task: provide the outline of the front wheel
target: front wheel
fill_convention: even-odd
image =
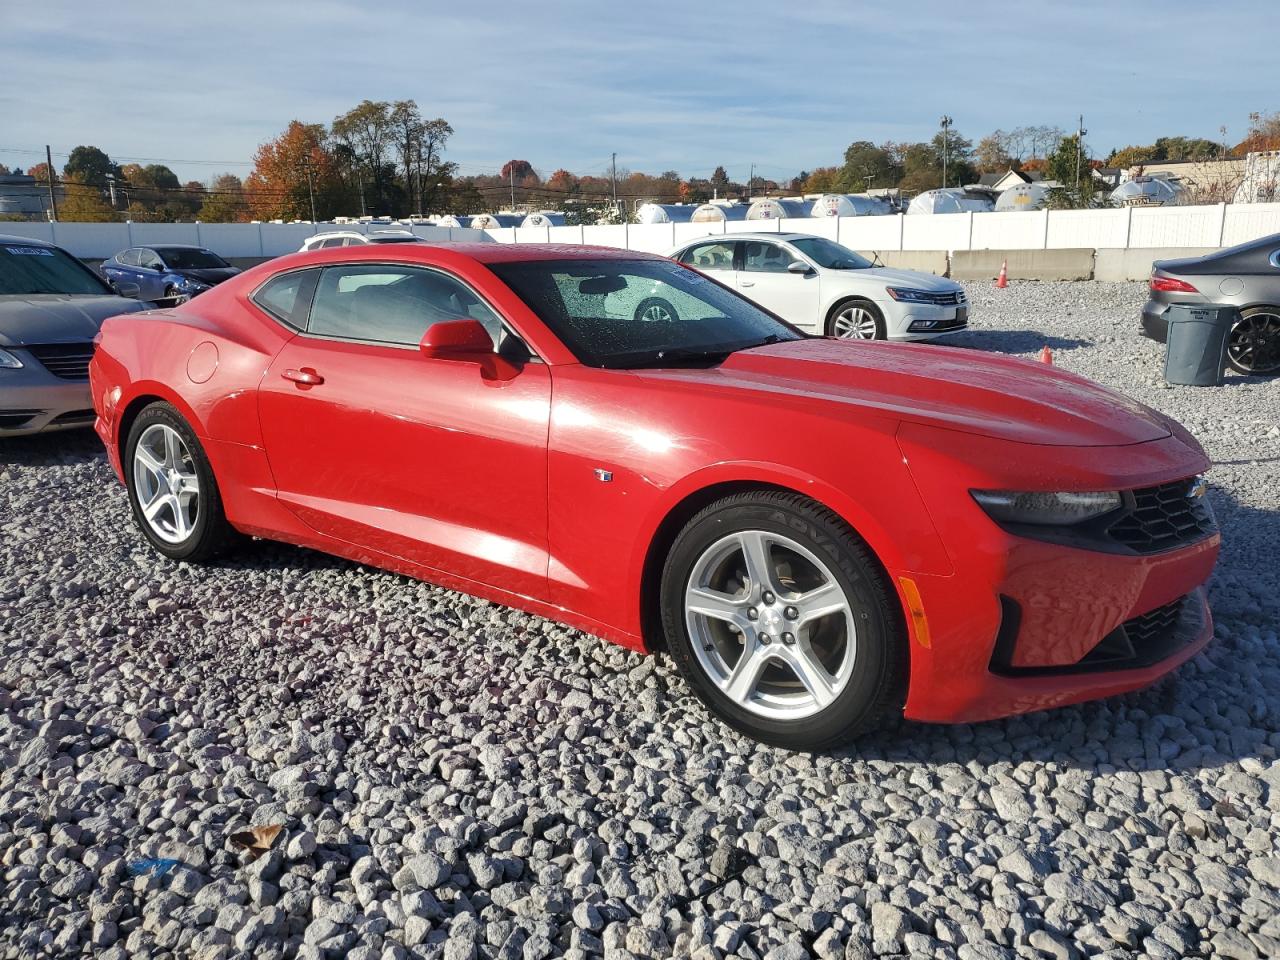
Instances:
[[[827,326],[827,335],[840,339],[865,340],[884,340],[886,336],[885,322],[878,308],[871,301],[857,300],[838,305],[829,318]]]
[[[875,726],[898,696],[905,656],[904,629],[884,576],[868,548],[838,516],[799,495],[764,491],[730,496],[711,505],[696,515],[676,538],[665,565],[660,596],[664,629],[673,658],[693,689],[711,710],[748,736],[789,749],[820,750],[840,744]]]
[[[1280,307],[1263,306],[1245,309],[1228,334],[1227,353],[1229,365],[1237,372],[1248,375],[1268,375],[1280,372]]]
[[[191,297],[174,286],[167,286],[164,292],[164,298],[172,301],[175,306],[187,302]]]
[[[195,433],[172,405],[159,401],[146,407],[133,422],[126,442],[124,461],[127,489],[134,517],[145,537],[157,551],[172,559],[197,562],[213,557],[231,545],[239,537],[226,519],[213,471]]]

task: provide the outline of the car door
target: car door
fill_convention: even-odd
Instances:
[[[147,248],[138,248],[137,271],[140,290],[139,299],[154,300],[162,299],[165,295],[164,286],[162,278],[165,268],[163,261],[155,251]]]
[[[820,315],[820,282],[817,272],[811,269],[806,273],[793,273],[788,270],[790,264],[802,258],[778,242],[763,240],[743,240],[740,270],[736,274],[738,290],[745,296],[791,323],[809,332],[820,332],[823,319]]]
[[[545,597],[547,568],[547,440],[550,394],[550,371],[535,357],[509,379],[486,379],[478,363],[426,358],[419,350],[420,337],[433,322],[470,317],[480,320],[495,337],[501,335],[503,322],[475,291],[450,274],[421,266],[367,263],[328,266],[319,271],[304,332],[286,344],[267,371],[258,394],[263,438],[280,499],[305,523],[320,533],[524,596]],[[254,296],[269,307],[270,283]]]

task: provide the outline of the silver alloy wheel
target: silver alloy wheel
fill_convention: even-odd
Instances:
[[[1243,316],[1233,325],[1229,335],[1227,348],[1230,359],[1237,368],[1256,374],[1267,374],[1280,370],[1280,315],[1267,310]]]
[[[756,530],[730,534],[708,547],[692,568],[685,594],[685,620],[694,652],[707,678],[736,705],[769,719],[802,720],[821,712],[836,700],[855,671],[857,647],[855,619],[847,597],[825,561],[794,540],[780,534]]]
[[[166,543],[181,544],[189,538],[198,520],[200,500],[200,488],[193,458],[181,436],[171,427],[157,422],[146,429],[139,438],[133,456],[133,480],[140,509],[149,528]]]
[[[165,299],[172,300],[175,306],[187,302],[191,297],[175,287],[169,286],[165,291]]]
[[[838,338],[847,339],[872,340],[876,338],[877,324],[875,316],[868,308],[857,305],[850,305],[841,310],[833,320],[833,334]]]
[[[657,303],[652,304],[641,313],[640,320],[647,322],[672,322],[673,318],[671,313],[664,305]]]

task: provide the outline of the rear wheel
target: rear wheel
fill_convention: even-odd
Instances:
[[[827,335],[840,339],[871,340],[882,340],[886,338],[885,322],[878,308],[870,301],[856,300],[840,304],[832,311],[827,324]]]
[[[1229,333],[1227,347],[1228,362],[1235,371],[1248,375],[1267,375],[1280,372],[1280,307],[1263,306],[1245,309]]]
[[[759,740],[792,749],[821,750],[856,737],[882,719],[897,695],[905,657],[902,626],[883,573],[864,543],[833,513],[798,495],[764,491],[731,496],[709,506],[692,519],[674,542],[664,569],[661,594],[664,629],[672,656],[696,693],[712,711],[743,732]]]
[[[634,316],[635,321],[650,322],[679,322],[679,316],[673,305],[665,299],[660,297],[650,297],[641,301],[636,308]]]
[[[227,521],[211,466],[194,432],[171,404],[159,402],[147,406],[133,422],[126,442],[124,462],[129,499],[136,522],[155,549],[171,559],[197,562],[216,556],[235,542],[239,536]]]

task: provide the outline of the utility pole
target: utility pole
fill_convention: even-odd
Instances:
[[[363,175],[358,166],[356,169],[360,199],[361,219],[366,215],[365,198],[363,184]]]
[[[1082,147],[1083,137],[1087,132],[1083,127],[1083,117],[1082,113],[1079,117],[1077,136],[1077,143],[1075,177],[1076,190],[1080,191],[1081,164],[1082,162]]]
[[[56,222],[58,219],[57,207],[54,186],[54,169],[52,165],[51,150],[49,145],[46,145],[48,188],[51,215],[51,219]]]
[[[750,167],[750,171],[748,183],[748,199],[752,199],[753,195],[754,173],[755,164],[753,162]]]
[[[515,212],[516,207],[515,200],[514,171],[514,160],[508,163],[509,173],[511,197],[511,204],[510,204],[512,212]]]
[[[116,190],[116,179],[113,174],[107,173],[106,178],[108,183],[109,191],[110,204],[113,210],[115,210],[117,201]]]
[[[317,222],[316,215],[312,166],[309,160],[304,160],[304,167],[307,175],[310,203],[311,219],[312,223]]]
[[[953,122],[951,117],[945,115],[941,118],[942,136],[943,140],[942,159],[943,172],[942,185],[943,189],[947,186],[948,146],[948,128]]]
[[[611,172],[610,176],[611,182],[612,201],[615,213],[618,213],[618,207],[616,185],[616,152],[611,154]]]

